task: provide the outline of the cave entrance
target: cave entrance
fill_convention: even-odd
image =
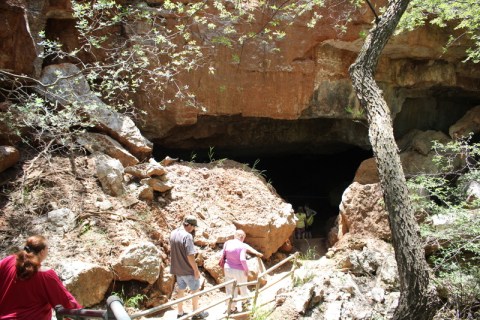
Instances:
[[[307,205],[317,213],[310,231],[313,238],[322,238],[326,236],[339,212],[339,206],[343,192],[351,183],[357,169],[362,161],[373,156],[372,152],[356,147],[351,147],[345,151],[329,154],[296,153],[262,154],[256,152],[248,153],[243,150],[240,156],[236,151],[212,148],[208,150],[190,150],[166,149],[162,148],[154,153],[157,159],[162,159],[167,155],[171,157],[189,161],[193,158],[195,162],[210,162],[211,158],[218,159],[227,158],[241,163],[245,163],[261,172],[264,177],[275,189],[280,197],[292,205],[295,211],[299,206]]]

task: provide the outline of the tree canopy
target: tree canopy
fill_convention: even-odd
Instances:
[[[468,47],[467,52],[468,56],[466,60],[470,60],[476,63],[480,62],[480,3],[476,0],[412,0],[401,20],[399,26],[397,33],[412,30],[417,27],[427,24],[427,23],[441,27],[452,26],[457,33],[451,34],[449,42],[447,46],[460,42],[466,43]]]

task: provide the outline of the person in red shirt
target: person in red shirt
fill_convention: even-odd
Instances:
[[[52,316],[52,308],[59,305],[69,309],[78,309],[82,307],[65,287],[54,270],[41,267],[41,263],[48,256],[48,248],[46,239],[42,236],[36,235],[28,238],[24,248],[15,254],[0,260],[0,320],[51,320]]]

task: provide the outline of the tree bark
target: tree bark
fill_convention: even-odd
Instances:
[[[413,207],[411,203],[396,143],[394,137],[390,111],[381,91],[374,78],[380,54],[393,33],[410,0],[391,0],[386,11],[378,20],[376,25],[371,29],[357,58],[349,70],[354,89],[361,105],[365,109],[369,126],[369,137],[375,157],[392,234],[392,239],[399,273],[401,294],[398,306],[394,314],[394,319],[432,319],[435,311],[434,296],[430,291],[429,280],[429,272],[414,215]]]

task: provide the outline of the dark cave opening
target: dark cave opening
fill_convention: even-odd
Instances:
[[[213,148],[209,149],[193,150],[167,149],[156,146],[154,153],[156,160],[163,159],[166,155],[186,161],[194,161],[200,163],[209,162],[213,159],[221,159],[226,158],[245,164],[260,171],[265,178],[275,189],[280,197],[293,206],[294,210],[299,206],[307,205],[318,213],[310,230],[313,238],[321,238],[326,236],[339,212],[339,206],[343,192],[352,182],[356,171],[362,161],[373,156],[372,152],[356,147],[352,147],[344,151],[330,154],[292,153],[263,154],[249,153],[242,152],[241,156],[230,150],[225,150]]]

